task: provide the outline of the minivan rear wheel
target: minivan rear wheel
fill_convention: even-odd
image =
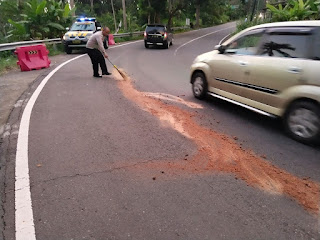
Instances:
[[[287,111],[284,118],[284,122],[287,133],[294,139],[303,143],[309,144],[314,143],[320,139],[320,106],[312,102],[304,101],[300,101],[292,104]]]
[[[204,74],[201,72],[197,72],[192,75],[192,89],[194,97],[198,99],[204,99],[206,96],[208,90],[208,86],[207,81]]]

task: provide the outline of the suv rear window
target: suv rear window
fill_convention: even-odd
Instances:
[[[148,33],[164,33],[166,30],[167,29],[163,26],[147,26],[146,31]]]

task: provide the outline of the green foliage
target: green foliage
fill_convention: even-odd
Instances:
[[[49,53],[49,54],[47,55],[52,56],[58,55],[65,52],[64,49],[63,45],[61,44],[46,44],[46,48],[48,49]]]
[[[247,28],[257,25],[265,23],[269,22],[267,21],[269,20],[265,20],[257,18],[255,19],[252,20],[254,21],[250,21],[246,19],[241,19],[241,20],[237,22],[237,27],[235,28],[237,28],[236,32],[233,33],[235,34]]]
[[[71,15],[76,9],[70,10],[68,4],[65,4],[62,0],[58,1],[50,0],[29,0],[24,2],[19,17],[15,20],[8,18],[8,22],[11,26],[11,29],[7,32],[6,36],[9,40],[13,41],[17,41],[35,39],[55,38],[60,36],[65,32],[65,27],[69,26],[72,21]]]
[[[71,25],[73,18],[71,17],[73,13],[78,16],[96,17],[101,24],[110,28],[113,33],[116,30],[112,11],[111,0],[93,0],[93,7],[90,0],[74,0],[76,8],[70,11],[67,0],[23,0],[18,7],[16,0],[0,0],[0,24],[3,26],[0,29],[0,42],[19,41],[36,39],[55,38],[60,37],[65,32],[65,28]],[[196,6],[200,6],[200,20],[201,26],[205,27],[223,23],[236,18],[242,14],[242,10],[236,11],[228,5],[226,0],[126,0],[126,9],[128,32],[140,31],[144,29],[147,23],[160,23],[169,24],[173,27],[185,25],[186,18],[190,19],[192,24],[195,24]],[[123,21],[122,10],[122,0],[113,0],[117,27],[120,21]],[[240,0],[240,4],[238,9],[243,9],[245,1]],[[124,32],[123,25],[119,32]]]
[[[276,7],[270,4],[266,5],[269,10],[271,11],[272,15],[272,20],[275,21],[287,21],[308,20],[312,20],[319,19],[319,11],[320,1],[315,2],[314,0],[290,0],[284,7],[280,4]]]
[[[108,26],[110,28],[111,32],[114,32],[115,31],[114,26],[113,20],[113,16],[111,12],[109,12],[107,13],[97,17],[97,19],[101,24],[103,26]]]

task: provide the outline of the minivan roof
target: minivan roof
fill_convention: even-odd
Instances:
[[[284,27],[320,27],[320,21],[318,20],[311,20],[307,21],[295,21],[277,22],[267,23],[253,26],[245,29],[241,31],[235,35],[223,42],[223,45],[229,44],[232,41],[239,36],[245,32],[252,30],[264,28]]]
[[[254,26],[248,29],[264,28],[275,27],[305,27],[303,26],[309,27],[313,27],[320,26],[320,21],[318,20],[310,20],[308,21],[296,21],[278,22],[268,23]]]

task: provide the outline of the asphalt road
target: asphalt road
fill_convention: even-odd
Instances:
[[[36,239],[249,239],[319,239],[319,216],[306,207],[304,203],[287,194],[286,190],[273,192],[240,177],[235,173],[215,169],[211,171],[204,169],[176,168],[181,162],[193,162],[199,148],[197,140],[193,139],[188,132],[179,131],[179,123],[176,116],[160,114],[162,109],[173,109],[182,116],[187,111],[194,119],[194,129],[214,131],[223,139],[234,139],[229,141],[217,140],[233,147],[237,145],[245,152],[262,157],[262,161],[278,168],[295,177],[287,179],[309,179],[317,184],[320,182],[320,148],[302,145],[285,136],[278,120],[270,119],[216,99],[198,101],[193,98],[189,81],[189,68],[194,58],[201,53],[209,51],[225,36],[234,29],[232,23],[177,35],[170,49],[145,49],[142,40],[108,50],[110,60],[127,73],[133,83],[133,88],[122,83],[113,68],[113,75],[99,79],[93,78],[89,56],[83,56],[61,67],[47,82],[33,106],[28,134],[28,157],[33,217]],[[18,194],[14,190],[14,175],[15,161],[8,161],[6,176],[6,200],[4,205],[5,239],[14,239],[15,225],[21,225],[14,213],[14,203]],[[163,105],[145,97],[146,95],[164,98]],[[229,157],[234,153],[230,151],[220,155]],[[190,104],[196,104],[202,108],[190,108]],[[16,155],[13,146],[8,155]],[[220,150],[226,149],[221,145]]]

